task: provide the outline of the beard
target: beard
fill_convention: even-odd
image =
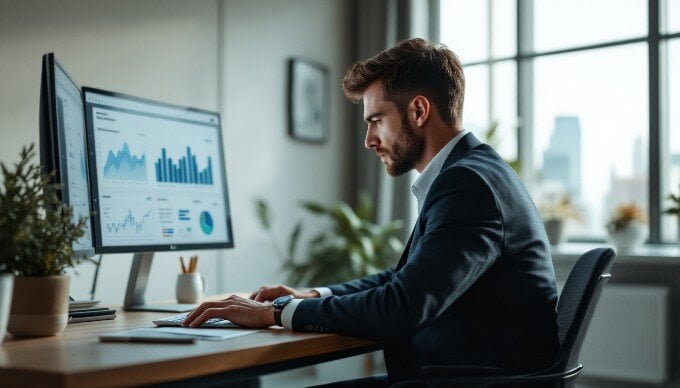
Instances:
[[[400,176],[408,172],[414,168],[417,162],[421,159],[424,152],[425,142],[423,137],[417,134],[415,130],[409,125],[407,118],[403,114],[402,119],[401,127],[395,138],[395,142],[390,153],[380,149],[375,150],[380,154],[385,154],[391,159],[391,163],[386,163],[386,170],[388,174],[395,177]]]

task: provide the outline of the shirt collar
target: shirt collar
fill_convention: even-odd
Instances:
[[[447,157],[461,138],[465,136],[469,131],[464,130],[453,138],[443,147],[440,150],[428,164],[410,188],[418,203],[418,211],[420,212],[422,208],[424,200],[430,188],[443,166]]]

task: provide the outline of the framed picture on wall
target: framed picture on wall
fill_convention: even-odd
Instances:
[[[317,63],[296,58],[289,59],[289,76],[288,105],[289,135],[295,139],[315,143],[324,143],[328,138],[329,108],[328,71],[326,67]]]

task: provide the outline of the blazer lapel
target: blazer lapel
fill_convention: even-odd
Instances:
[[[442,168],[443,169],[455,163],[463,157],[466,153],[482,144],[472,133],[468,133],[462,138],[458,142],[448,156]],[[395,270],[396,271],[400,270],[406,263],[410,254],[413,243],[414,235],[420,222],[420,215],[419,215],[398,263]]]

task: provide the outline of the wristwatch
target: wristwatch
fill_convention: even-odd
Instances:
[[[287,296],[282,296],[274,300],[272,304],[273,308],[275,324],[279,326],[284,326],[282,325],[281,316],[282,312],[285,306],[291,302],[295,298],[291,295],[285,295]]]

